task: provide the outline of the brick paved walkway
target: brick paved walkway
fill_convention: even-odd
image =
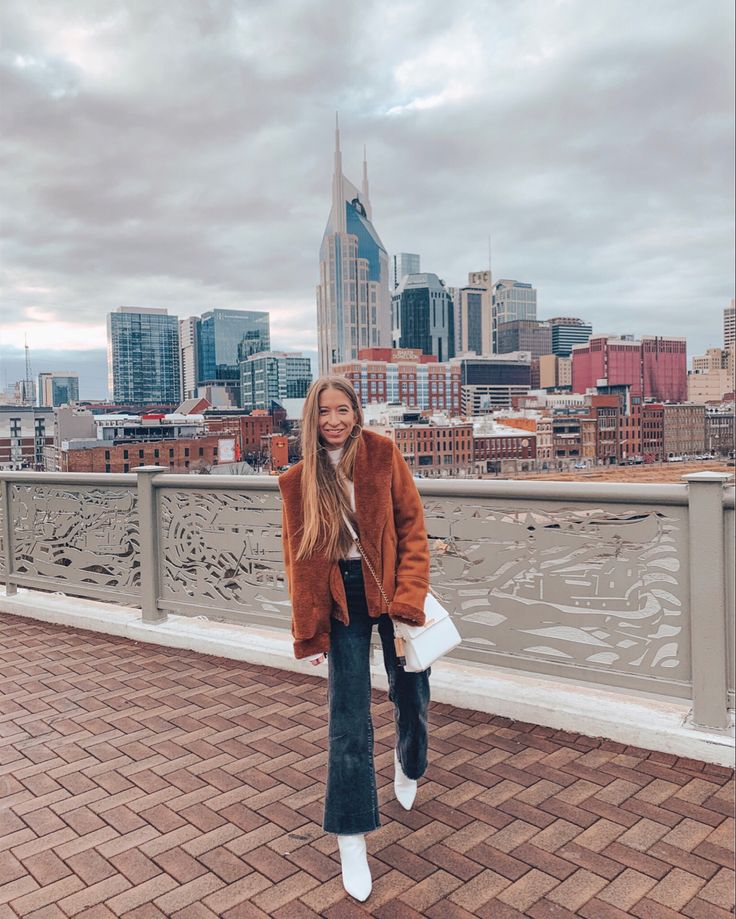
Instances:
[[[632,915],[644,919],[726,919],[733,905],[733,781],[727,769],[436,704],[431,707],[430,767],[409,814],[392,799],[393,712],[384,692],[374,692],[376,760],[383,827],[367,837],[375,889],[366,904],[356,904],[342,889],[335,838],[321,831],[326,752],[325,684],[321,678],[133,643],[129,641],[0,615],[0,917],[176,917],[180,919],[275,917],[290,919],[355,916],[511,919],[515,917],[609,919]]]

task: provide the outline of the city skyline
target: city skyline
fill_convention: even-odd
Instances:
[[[274,348],[316,356],[316,256],[329,200],[334,109],[340,109],[345,161],[358,164],[367,142],[375,225],[389,253],[419,252],[423,268],[455,286],[488,262],[488,235],[492,236],[494,278],[518,278],[539,290],[538,319],[570,314],[591,322],[596,333],[685,336],[690,356],[720,345],[722,312],[732,298],[732,224],[731,11],[725,4],[690,10],[668,1],[631,9],[631,16],[574,2],[561,7],[470,3],[459,13],[438,3],[345,5],[346,37],[362,38],[360,56],[322,34],[318,18],[303,22],[285,8],[253,10],[237,2],[207,13],[194,3],[152,13],[81,3],[72,12],[11,2],[3,6],[6,63],[2,66],[5,125],[3,288],[0,312],[0,389],[22,377],[26,334],[35,372],[78,369],[82,398],[105,398],[105,316],[120,305],[162,307],[181,319],[213,309],[269,310]],[[390,27],[376,34],[368,27],[384,10]]]

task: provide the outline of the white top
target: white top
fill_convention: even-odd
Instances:
[[[334,467],[338,464],[343,452],[343,446],[336,449],[327,451],[329,457]],[[352,511],[355,512],[355,498],[354,485],[352,480],[346,479],[348,495]],[[346,558],[361,558],[360,553],[355,544],[353,543],[349,552]]]

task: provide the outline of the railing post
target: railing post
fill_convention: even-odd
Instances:
[[[159,556],[159,535],[158,502],[153,480],[157,474],[166,471],[165,466],[139,466],[134,470],[138,476],[137,485],[139,523],[142,621],[150,623],[158,623],[166,620],[168,614],[158,608],[160,563]]]
[[[682,476],[688,487],[691,660],[692,668],[693,700],[692,722],[696,728],[725,731],[729,725],[727,705],[727,647],[725,569],[725,544],[723,494],[723,485],[732,476],[723,473],[701,472]]]
[[[12,484],[10,480],[5,479],[0,482],[0,494],[2,509],[3,532],[2,532],[4,551],[3,573],[5,581],[5,590],[6,596],[13,596],[17,594],[17,585],[11,582],[13,571],[13,525],[11,495]]]

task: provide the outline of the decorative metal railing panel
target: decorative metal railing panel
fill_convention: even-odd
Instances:
[[[165,488],[159,489],[159,553],[160,607],[232,621],[257,623],[288,628],[290,623],[290,607],[286,589],[280,539],[281,511],[279,496],[276,491],[219,490],[215,488],[193,490]]]
[[[723,725],[726,693],[733,702],[734,578],[734,490],[722,490],[722,476],[704,474],[681,486],[598,486],[554,483],[420,482],[431,549],[431,584],[451,611],[464,639],[453,658],[647,692],[692,698],[700,726]],[[290,630],[290,612],[281,556],[281,506],[276,482],[270,478],[178,476],[146,467],[129,476],[0,472],[0,577],[10,598],[19,586],[141,606],[144,621],[155,622],[170,612]]]
[[[75,485],[68,487],[35,483],[11,483],[10,493],[13,527],[12,565],[15,581],[22,585],[58,590],[68,594],[135,603],[140,589],[139,565],[137,495],[135,487],[109,487]]]
[[[727,647],[727,675],[730,705],[734,707],[736,690],[736,582],[736,511],[731,508],[724,511],[725,546],[726,566],[726,623]]]
[[[687,685],[690,678],[688,599],[687,518],[686,508],[606,505],[587,507],[579,505],[444,498],[425,502],[427,526],[433,547],[432,584],[454,614],[463,638],[462,656],[494,664],[564,672],[570,666],[588,671],[590,680],[607,673]]]

